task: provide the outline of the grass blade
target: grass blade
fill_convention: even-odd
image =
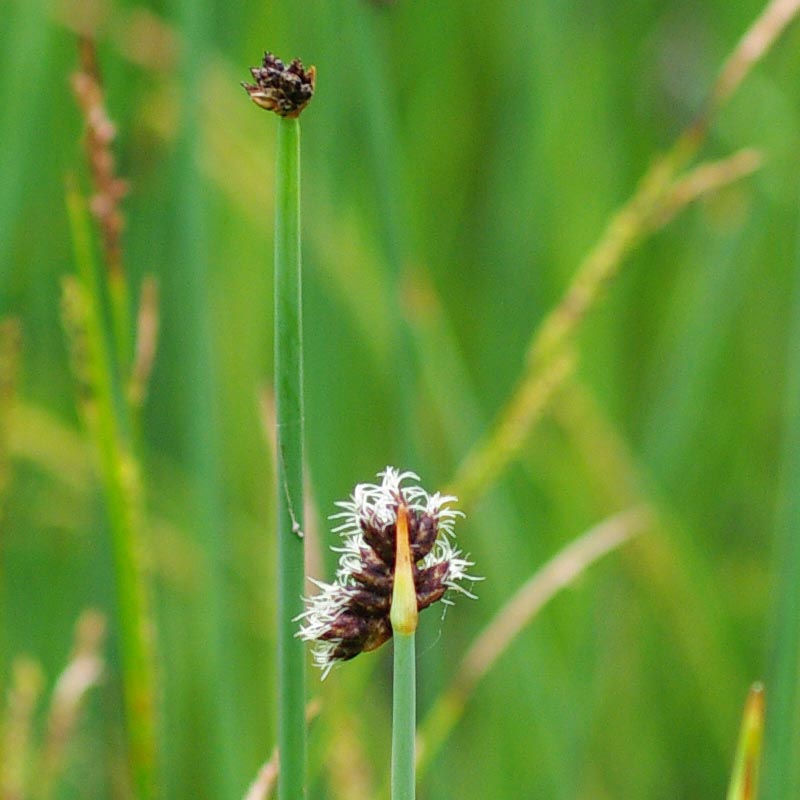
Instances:
[[[406,634],[396,633],[394,637],[393,710],[391,793],[392,800],[412,800],[415,796],[415,777],[414,758],[416,691],[415,648],[415,634]]]

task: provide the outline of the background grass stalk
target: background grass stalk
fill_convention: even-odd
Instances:
[[[304,578],[303,505],[303,373],[302,350],[300,219],[300,140],[299,123],[296,118],[280,118],[277,141],[275,242],[275,373],[277,456],[278,617],[278,736],[281,759],[279,794],[280,800],[294,800],[305,796],[306,727],[305,718],[305,646],[296,636],[295,617],[303,611]]]
[[[117,596],[128,745],[128,758],[136,796],[145,799],[155,796],[156,778],[157,727],[155,705],[155,664],[153,626],[139,538],[142,520],[139,466],[126,439],[128,421],[123,417],[121,397],[112,366],[111,336],[103,323],[101,291],[92,246],[90,221],[85,201],[74,187],[67,186],[67,203],[80,282],[72,287],[81,294],[73,299],[76,305],[76,323],[84,329],[86,340],[86,380],[89,397],[84,406],[86,422],[97,449],[112,538]]]

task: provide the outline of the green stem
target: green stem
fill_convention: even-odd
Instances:
[[[305,796],[306,727],[305,718],[305,655],[303,643],[297,638],[295,618],[303,611],[304,578],[303,507],[303,393],[300,226],[300,145],[298,119],[281,118],[278,126],[276,177],[275,280],[275,381],[277,432],[277,525],[279,572],[278,583],[278,738],[281,757],[278,800],[297,800]]]
[[[392,800],[413,800],[415,796],[415,729],[416,707],[415,634],[405,634],[396,632],[394,636],[393,715],[392,752]]]

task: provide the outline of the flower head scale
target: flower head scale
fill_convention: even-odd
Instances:
[[[299,59],[295,59],[288,65],[269,52],[265,52],[261,67],[252,67],[250,71],[256,83],[252,84],[242,82],[243,87],[257,106],[286,117],[297,117],[311,99],[314,92],[316,71],[314,66],[305,69]]]
[[[325,678],[335,663],[377,648],[392,636],[390,614],[393,591],[398,512],[401,505],[405,507],[418,612],[439,600],[449,603],[444,594],[451,588],[473,597],[460,583],[465,580],[477,580],[466,572],[472,565],[453,544],[455,520],[464,514],[450,506],[457,500],[453,496],[428,493],[414,481],[420,480],[416,474],[388,467],[377,476],[383,480],[378,484],[357,484],[349,500],[336,503],[342,510],[330,518],[341,521],[334,531],[342,536],[342,545],[333,549],[340,553],[339,564],[333,584],[314,581],[320,592],[306,600],[307,610],[297,618],[303,622],[297,636],[314,643],[313,659]]]

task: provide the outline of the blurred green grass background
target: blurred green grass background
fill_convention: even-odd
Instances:
[[[267,49],[318,67],[317,96],[302,118],[307,442],[308,474],[323,546],[335,542],[323,520],[355,486],[389,464],[416,470],[431,491],[444,484],[514,391],[532,332],[562,295],[577,266],[650,163],[693,118],[725,57],[762,7],[762,2],[524,2],[315,0],[265,3],[0,0],[0,316],[18,320],[22,339],[15,385],[5,387],[0,455],[1,687],[8,694],[14,660],[26,654],[41,664],[47,693],[70,653],[75,621],[90,606],[108,615],[107,670],[75,735],[57,797],[126,797],[114,566],[103,496],[80,419],[61,319],[61,278],[76,271],[65,206],[65,175],[86,176],[82,118],[68,83],[77,66],[76,31],[95,32],[120,175],[129,180],[123,257],[135,297],[150,273],[160,284],[159,347],[142,420],[141,462],[146,502],[147,561],[155,598],[165,797],[240,798],[275,744],[273,460],[262,423],[261,400],[271,374],[274,121],[254,108],[238,84]],[[712,798],[725,793],[746,687],[764,677],[770,713],[770,676],[781,670],[796,681],[797,658],[776,655],[798,625],[776,587],[800,584],[800,560],[791,557],[800,501],[798,413],[798,178],[800,171],[800,27],[782,37],[714,122],[702,157],[721,158],[747,145],[765,159],[759,172],[696,203],[638,248],[580,332],[578,375],[554,401],[513,464],[469,508],[459,541],[478,564],[480,599],[428,617],[419,664],[422,717],[479,631],[544,561],[598,521],[641,501],[657,509],[653,529],[595,565],[524,630],[471,697],[464,716],[420,785],[420,798]],[[311,798],[376,798],[388,768],[391,657],[387,647],[308,683],[323,707],[310,732]]]

